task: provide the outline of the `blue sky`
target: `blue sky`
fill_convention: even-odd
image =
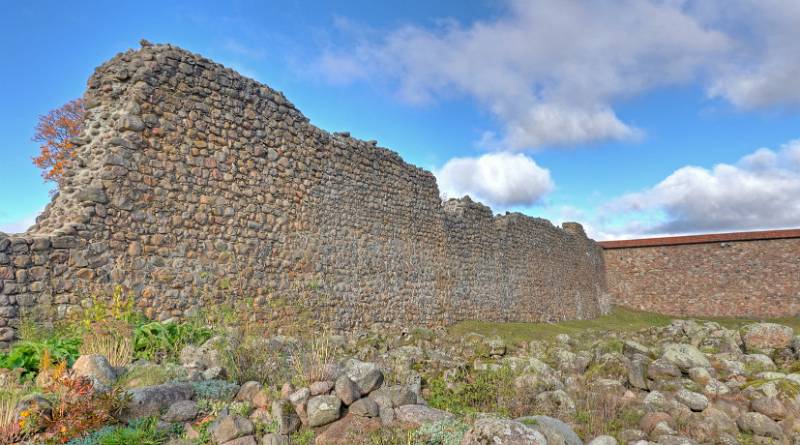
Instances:
[[[48,189],[30,160],[38,148],[30,139],[37,116],[81,95],[94,68],[120,51],[138,47],[139,39],[176,44],[224,64],[283,92],[316,125],[330,131],[346,131],[399,152],[408,161],[433,171],[447,197],[468,194],[490,204],[496,212],[515,210],[552,220],[581,220],[593,237],[607,239],[669,234],[793,227],[800,226],[800,31],[800,3],[795,0],[667,1],[656,0],[548,1],[410,1],[394,4],[373,1],[191,2],[11,2],[0,17],[0,135],[0,231],[22,232],[49,200]]]

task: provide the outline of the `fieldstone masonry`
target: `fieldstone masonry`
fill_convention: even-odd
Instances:
[[[31,229],[23,235],[0,235],[0,328],[16,327],[22,314],[43,317],[63,316],[119,285],[135,296],[137,304],[155,319],[182,316],[203,306],[227,299],[257,317],[292,317],[300,311],[337,328],[379,323],[399,325],[445,323],[466,319],[525,321],[598,316],[600,298],[606,289],[602,251],[575,223],[560,229],[543,220],[515,214],[494,217],[490,209],[467,198],[441,202],[434,175],[404,162],[396,153],[350,137],[347,133],[329,133],[313,126],[282,94],[207,59],[175,47],[144,42],[141,49],[120,54],[95,70],[84,96],[88,109],[77,157],[61,189]]]

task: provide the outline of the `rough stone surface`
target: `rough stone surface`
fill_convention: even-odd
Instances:
[[[685,372],[694,367],[709,367],[710,363],[703,353],[693,346],[688,344],[669,344],[665,346],[664,351],[663,358],[677,366],[683,371]]]
[[[423,405],[404,405],[395,408],[394,412],[396,420],[413,425],[420,425],[426,423],[430,423],[453,418],[453,415],[445,411]]]
[[[72,367],[73,372],[78,376],[82,376],[91,378],[105,385],[109,385],[116,381],[117,377],[115,370],[104,356],[96,354],[81,355],[75,362]]]
[[[127,405],[124,415],[124,419],[132,419],[157,415],[163,410],[168,408],[174,403],[185,400],[189,400],[193,397],[194,393],[191,385],[182,383],[170,383],[160,385],[137,388],[126,391],[130,397],[130,401]]]
[[[442,202],[434,174],[404,162],[395,152],[346,135],[317,129],[280,93],[201,56],[170,45],[147,45],[119,54],[96,69],[83,96],[88,108],[74,161],[67,168],[61,190],[25,234],[0,234],[0,297],[0,316],[0,328],[18,326],[21,314],[57,319],[79,310],[86,295],[110,295],[117,284],[133,295],[149,317],[163,319],[185,316],[235,293],[254,298],[254,319],[295,321],[300,314],[313,314],[314,319],[339,329],[373,325],[432,325],[470,319],[493,321],[546,321],[597,316],[606,289],[602,251],[575,223],[557,227],[545,220],[516,213],[494,216],[490,208],[466,198]],[[288,303],[273,311],[272,299],[279,297]]]
[[[764,436],[779,440],[783,438],[783,434],[782,430],[778,424],[768,417],[760,413],[752,412],[748,412],[739,417],[737,424],[741,430],[755,434],[760,436]]]
[[[254,427],[251,421],[245,418],[238,416],[227,416],[218,420],[214,426],[211,429],[212,436],[217,444],[220,444],[228,442],[238,438],[249,436],[254,432]]]
[[[322,426],[332,422],[340,418],[341,412],[341,401],[338,397],[331,395],[320,395],[312,398],[308,401],[307,410],[309,426],[314,427]]]
[[[349,415],[327,426],[325,430],[315,438],[315,445],[351,445],[360,441],[382,427],[380,420],[350,415]]]
[[[513,420],[488,417],[483,417],[475,421],[471,429],[467,431],[460,445],[547,445],[547,441],[544,435],[522,423]]]
[[[174,403],[170,405],[166,413],[162,416],[162,420],[169,422],[183,422],[192,420],[198,416],[198,410],[196,402],[189,400],[185,400]]]
[[[569,425],[562,421],[548,416],[531,416],[514,419],[525,424],[544,435],[547,440],[547,445],[583,445],[583,441],[580,438],[572,429]]]
[[[741,334],[745,347],[748,352],[757,352],[779,348],[785,348],[790,346],[793,336],[793,330],[791,327],[773,323],[753,323],[742,328]]]

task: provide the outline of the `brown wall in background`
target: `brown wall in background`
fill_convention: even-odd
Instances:
[[[771,317],[794,316],[800,314],[800,230],[781,230],[777,231],[753,232],[602,242],[606,266],[609,290],[616,304],[632,308],[674,315],[703,316],[750,316]]]

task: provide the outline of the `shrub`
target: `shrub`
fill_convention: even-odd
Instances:
[[[254,332],[248,327],[236,330],[229,335],[225,344],[220,346],[220,354],[231,379],[238,382],[257,381],[268,386],[278,386],[290,380],[293,374],[290,359],[290,352],[285,348],[271,344],[263,333]]]
[[[513,387],[513,373],[507,366],[496,370],[481,371],[470,373],[462,372],[457,375],[455,382],[446,383],[442,377],[433,378],[427,382],[427,388],[430,393],[428,400],[430,406],[460,415],[481,412],[497,412],[505,416],[511,416],[510,406],[513,396],[516,392]]]
[[[178,365],[170,364],[158,365],[149,364],[136,365],[130,366],[125,373],[118,380],[118,385],[127,388],[139,387],[157,385],[180,379],[186,377],[186,371]]]
[[[230,400],[234,398],[240,387],[236,384],[220,380],[209,380],[207,381],[192,382],[192,386],[197,399],[225,400]]]
[[[0,368],[4,368],[13,369],[20,368],[24,370],[23,377],[32,378],[38,373],[42,362],[47,357],[54,362],[63,362],[70,366],[72,365],[79,355],[80,340],[71,338],[58,339],[58,338],[44,340],[40,342],[26,341],[15,343],[8,353],[0,354]]]
[[[297,387],[302,387],[309,386],[311,382],[330,380],[334,377],[330,375],[333,363],[333,351],[328,336],[321,336],[314,339],[307,345],[302,345],[291,352],[289,359],[294,370],[293,374],[294,382]]]
[[[126,402],[119,389],[113,389],[107,392],[96,392],[90,379],[83,377],[77,377],[65,372],[63,362],[53,374],[53,379],[45,388],[45,393],[56,399],[50,416],[38,416],[33,413],[26,419],[25,430],[37,433],[35,438],[39,441],[49,443],[64,443],[71,439],[85,435],[87,431],[94,430],[108,423],[114,423],[116,418],[124,407]]]
[[[134,350],[137,358],[152,360],[177,359],[183,347],[189,344],[200,344],[211,338],[213,332],[210,328],[198,326],[192,323],[180,322],[171,322],[167,323],[159,322],[151,322],[139,326],[134,333]]]

